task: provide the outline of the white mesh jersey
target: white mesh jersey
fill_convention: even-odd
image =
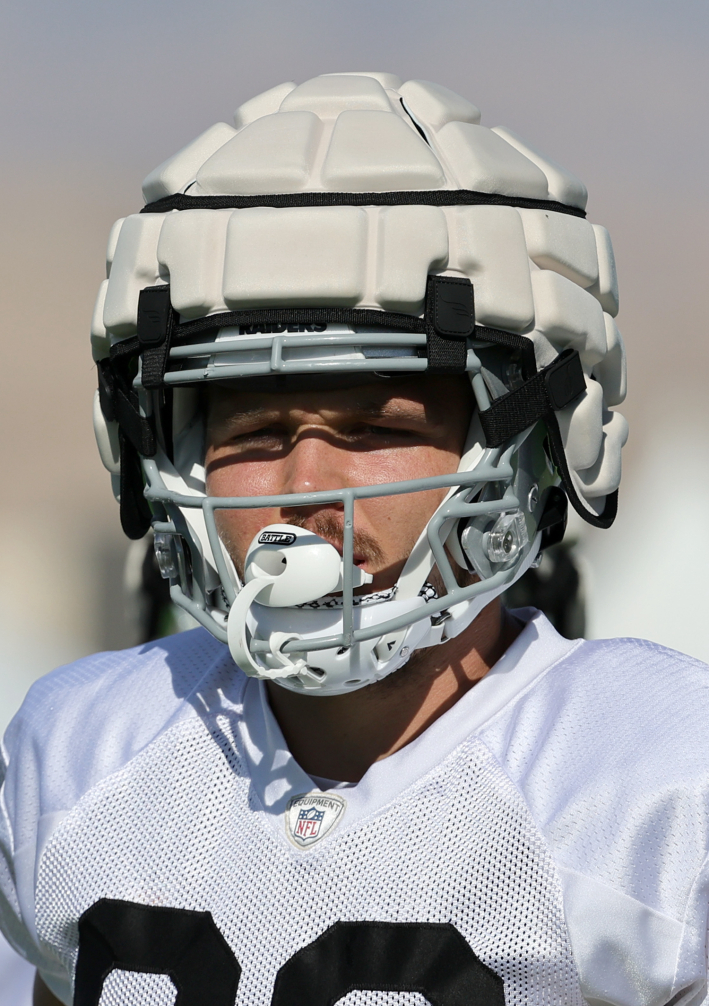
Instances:
[[[472,1006],[604,1003],[637,1006],[702,1002],[706,997],[709,818],[709,668],[681,655],[638,640],[567,642],[538,613],[490,673],[411,745],[373,766],[358,785],[335,791],[345,810],[319,839],[318,790],[295,762],[269,709],[262,684],[240,674],[225,648],[200,628],[135,650],[91,656],[36,683],[6,735],[0,833],[0,919],[7,937],[36,966],[60,1000],[80,1006],[171,1006],[179,992],[183,1005],[328,1006],[342,999],[349,1006]],[[288,801],[316,790],[304,804],[313,844],[300,848],[285,833]]]

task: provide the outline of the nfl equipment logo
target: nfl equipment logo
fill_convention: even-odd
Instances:
[[[293,845],[301,849],[306,849],[322,839],[333,829],[343,815],[347,802],[340,796],[317,792],[296,796],[289,801],[285,815],[286,834]]]
[[[310,838],[317,838],[319,833],[322,822],[325,816],[325,812],[313,807],[299,809],[295,830],[295,836],[303,840]]]

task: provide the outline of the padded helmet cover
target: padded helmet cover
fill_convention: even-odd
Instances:
[[[477,107],[440,85],[380,73],[327,74],[302,83],[279,84],[236,109],[234,127],[219,122],[149,174],[144,183],[145,210],[118,221],[110,233],[106,281],[101,285],[92,327],[93,358],[105,363],[116,344],[135,338],[142,290],[169,284],[169,300],[179,322],[264,309],[337,309],[385,312],[423,318],[430,275],[470,280],[474,289],[474,324],[528,341],[538,370],[548,367],[566,350],[578,353],[586,390],[555,414],[565,459],[565,488],[582,515],[595,524],[620,480],[620,453],[627,437],[627,423],[613,408],[624,400],[626,385],[624,348],[614,319],[619,309],[615,265],[608,231],[585,220],[586,189],[580,181],[509,130],[482,126]],[[187,457],[196,442],[190,394],[179,387],[196,377],[168,361],[166,379],[173,387],[174,489],[200,494],[200,457]],[[96,407],[95,424],[102,460],[117,481],[121,458],[115,413]],[[486,390],[475,392],[493,402],[514,388],[504,370],[478,366]],[[278,354],[295,373],[314,352],[292,348],[281,333]],[[267,374],[275,355],[251,349],[249,373]],[[217,566],[201,529],[199,549],[212,571]],[[199,374],[208,381],[222,376],[214,357]],[[223,328],[216,338],[245,334],[232,326]]]

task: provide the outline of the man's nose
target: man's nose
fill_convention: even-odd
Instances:
[[[329,442],[326,433],[315,428],[310,428],[299,432],[294,444],[285,461],[283,493],[307,493],[340,488],[347,485],[341,465],[342,452]]]

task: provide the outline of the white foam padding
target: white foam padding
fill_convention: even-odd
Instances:
[[[392,105],[385,90],[377,80],[367,75],[327,75],[313,78],[298,86],[285,97],[281,105],[281,111],[313,111],[322,118],[334,118],[346,109],[392,111]]]
[[[593,368],[593,374],[602,386],[606,405],[615,406],[620,404],[624,401],[627,391],[626,357],[622,337],[613,318],[609,315],[604,313],[604,318],[606,333],[606,353],[602,360]]]
[[[395,74],[377,71],[342,71],[344,72],[328,73],[321,76],[332,76],[336,77],[347,76],[358,76],[369,77],[379,82],[383,88],[398,91],[402,85],[402,79]]]
[[[236,128],[240,129],[261,117],[278,111],[283,100],[298,85],[290,81],[275,86],[248,100],[237,108],[234,113],[234,124]]]
[[[528,331],[534,321],[534,303],[530,278],[530,270],[523,227],[518,211],[514,207],[481,205],[457,207],[447,212],[451,227],[451,261],[474,283],[475,314],[477,323],[518,332]]]
[[[110,349],[110,341],[103,320],[104,307],[108,283],[108,279],[103,281],[100,285],[92,316],[91,331],[91,338],[92,356],[95,362],[108,357]]]
[[[368,232],[366,211],[357,207],[282,208],[258,208],[242,210],[232,214],[228,225],[223,287],[224,300],[231,310],[254,305],[273,306],[285,304],[312,306],[327,305],[355,306],[364,295],[367,238]]]
[[[525,334],[533,344],[537,369],[541,369],[549,365],[555,360],[559,353],[559,349],[548,339],[540,332],[536,330]]]
[[[407,109],[415,118],[425,124],[436,132],[449,122],[458,121],[479,124],[481,116],[479,108],[469,101],[446,87],[425,80],[409,80],[398,89]]]
[[[592,225],[596,241],[598,268],[599,273],[597,287],[593,290],[605,312],[614,317],[618,314],[619,306],[619,298],[615,258],[609,233],[606,228],[600,225]]]
[[[112,226],[108,237],[106,253],[106,278],[110,278],[110,273],[120,232],[125,218],[119,218]]]
[[[101,460],[104,468],[113,475],[120,475],[120,448],[118,422],[106,420],[101,409],[98,391],[95,391],[93,401],[93,424],[95,437]]]
[[[400,117],[391,112],[363,110],[347,110],[338,115],[322,170],[322,183],[328,190],[371,191],[433,189],[441,187],[445,181],[443,170],[438,160],[418,133]]]
[[[498,135],[485,127],[465,122],[448,122],[436,135],[435,142],[448,160],[460,188],[541,199],[548,197],[547,179],[543,171]]]
[[[209,128],[194,140],[152,171],[145,179],[142,186],[144,199],[148,203],[169,195],[183,191],[194,179],[198,170],[207,159],[234,136],[236,131],[228,124],[219,122]]]
[[[587,469],[596,463],[602,446],[603,438],[602,418],[603,414],[603,396],[601,387],[596,381],[586,378],[586,393],[573,405],[556,413],[569,467],[575,471]]]
[[[299,111],[266,115],[252,122],[234,136],[203,164],[196,175],[195,195],[268,193],[297,191],[304,188],[307,184],[322,128],[321,120],[313,112]]]
[[[325,304],[336,287],[330,274],[336,263],[348,272],[331,303],[351,302],[356,287],[362,298],[354,304],[420,314],[421,296],[429,272],[446,271],[469,277],[474,285],[477,323],[524,333],[535,340],[539,365],[551,362],[545,357],[571,345],[580,351],[587,370],[599,363],[609,347],[599,300],[559,273],[530,263],[520,211],[512,207],[484,205],[440,208],[417,205],[394,207],[339,207],[239,210],[199,210],[130,216],[120,231],[103,320],[115,338],[134,333],[139,289],[158,281],[170,282],[173,305],[188,318],[226,309],[222,293],[226,234],[229,230],[230,260],[244,263],[244,277],[260,275],[249,302],[285,303],[282,273],[292,275],[287,284],[299,304],[317,290],[318,275],[310,276],[300,294],[293,285],[305,262],[324,262],[318,303]],[[362,233],[352,245],[349,225],[337,232],[341,220],[360,220]],[[231,276],[224,281],[235,298],[246,297],[246,278],[239,280],[238,295]],[[551,248],[547,264],[564,257],[568,250],[564,245],[557,254]],[[280,263],[280,271],[270,266],[269,241],[273,245],[271,258]],[[369,279],[351,283],[354,275]],[[332,224],[323,230],[322,222],[332,219]],[[614,351],[622,359],[622,343]]]
[[[602,359],[606,351],[606,332],[602,309],[598,301],[590,294],[558,273],[546,270],[535,270],[531,275],[535,309],[535,328],[561,351],[569,347],[576,349],[587,372]]]
[[[521,138],[510,129],[498,126],[492,128],[494,132],[505,140],[541,169],[547,178],[549,195],[552,199],[585,210],[588,194],[585,184],[569,171],[542,153],[536,148]]]
[[[196,210],[190,212],[172,213],[166,215],[157,246],[157,255],[163,277],[170,283],[170,294],[172,306],[186,318],[199,317],[216,309],[226,310],[222,297],[222,280],[226,247],[227,226],[232,215],[231,210]]]
[[[116,338],[131,336],[136,331],[138,300],[141,289],[156,284],[159,278],[159,267],[157,257],[157,245],[165,214],[135,214],[126,218],[121,228],[116,246],[104,308],[104,325]]]
[[[604,497],[618,488],[621,478],[621,451],[627,440],[628,434],[628,423],[620,413],[603,410],[602,423],[603,434],[600,451],[596,460],[589,468],[575,471],[572,475],[578,491],[589,500]]]
[[[585,203],[585,187],[573,176],[502,127],[490,130],[478,125],[479,111],[474,104],[444,87],[417,79],[402,84],[395,75],[373,72],[322,75],[296,86],[290,82],[281,84],[241,105],[236,114],[238,133],[225,123],[216,124],[147,177],[144,190],[147,201],[187,190],[192,194],[229,195],[300,191],[386,189],[463,188],[542,199],[554,198],[579,206]],[[389,113],[386,120],[365,116],[367,112]],[[601,277],[599,297],[609,297]],[[284,117],[296,112],[307,117],[299,120]],[[309,115],[324,123],[321,130]],[[413,122],[426,134],[426,143]],[[610,300],[602,302],[610,314]]]
[[[530,257],[540,268],[555,271],[580,286],[588,289],[598,281],[598,264],[595,235],[592,226],[584,219],[566,214],[534,209],[520,209],[520,214],[523,223],[527,248]]]
[[[618,308],[616,269],[608,231],[570,214],[493,205],[375,205],[362,207],[346,206],[191,210],[129,216],[113,226],[107,252],[107,282],[102,285],[92,321],[92,349],[96,360],[106,357],[112,341],[134,335],[141,288],[170,282],[172,304],[185,320],[231,309],[276,306],[351,306],[422,315],[428,274],[468,276],[474,285],[476,323],[526,335],[533,343],[538,367],[548,366],[568,346],[579,351],[587,379],[587,394],[558,416],[576,486],[590,508],[599,509],[620,478],[620,451],[628,432],[624,419],[608,409],[623,401],[627,389],[623,341],[613,320]],[[251,195],[283,192],[473,190],[586,206],[586,189],[578,179],[507,129],[480,127],[477,106],[444,87],[417,79],[402,84],[395,75],[365,72],[323,75],[299,85],[284,83],[241,105],[234,116],[239,130],[220,122],[147,176],[144,192],[149,201],[186,190],[195,195]]]
[[[423,309],[428,274],[445,268],[448,257],[448,230],[445,216],[441,209],[431,206],[393,206],[382,209],[379,216],[375,298],[379,305],[386,310],[419,314]]]

